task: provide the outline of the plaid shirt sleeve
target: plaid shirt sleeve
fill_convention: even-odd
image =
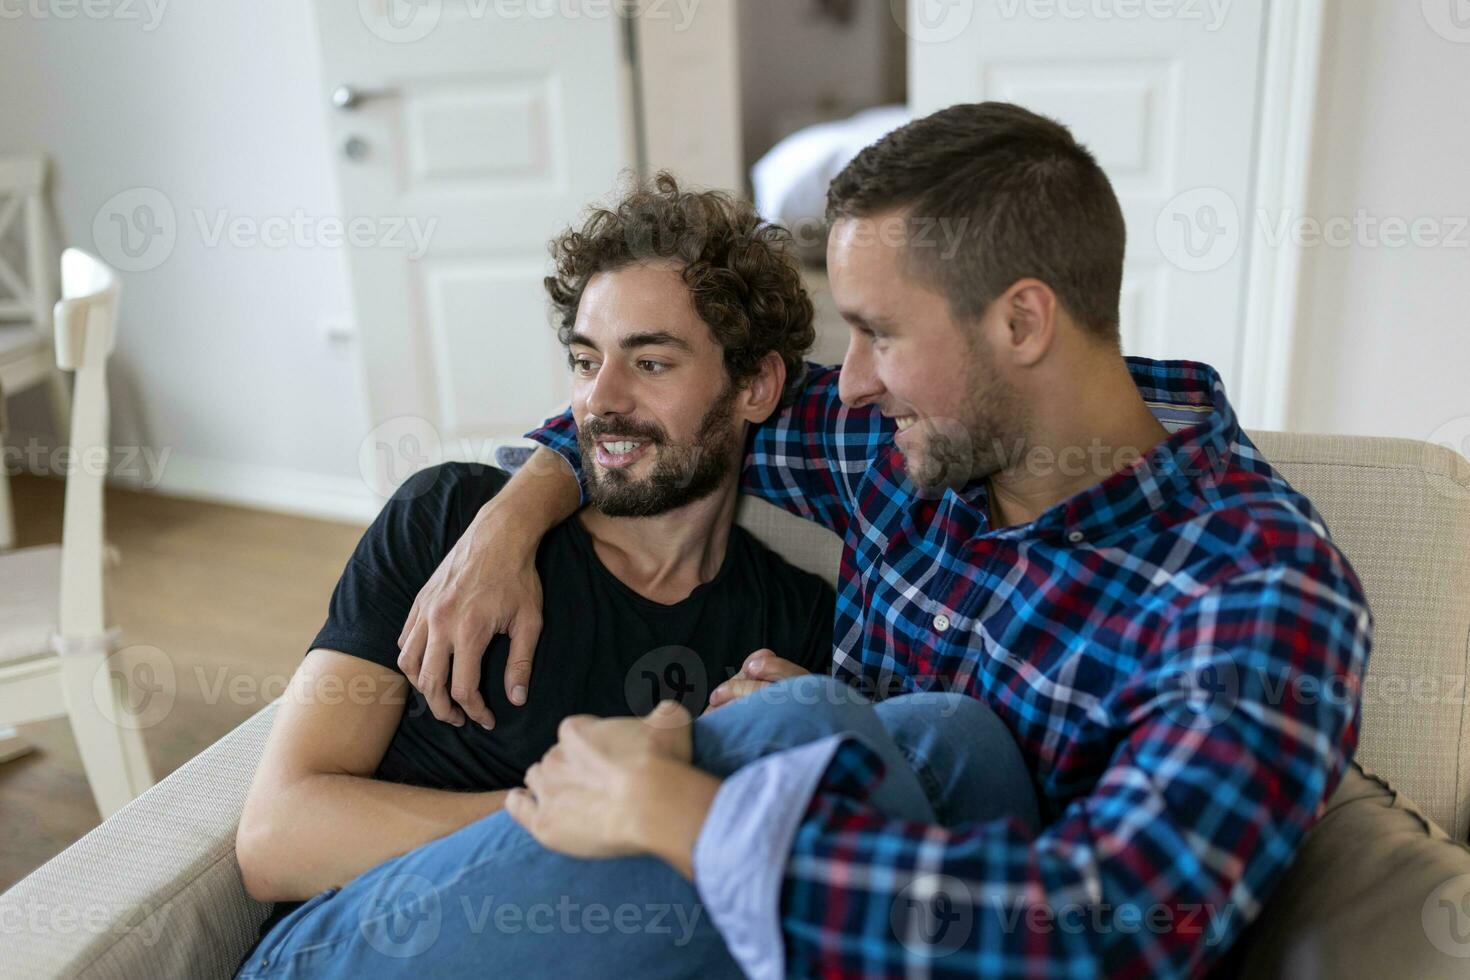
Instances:
[[[741,490],[844,535],[856,505],[856,487],[863,478],[883,441],[890,438],[895,425],[872,408],[849,409],[839,401],[839,368],[809,364],[795,401],[766,423],[754,429],[741,482]]]
[[[586,486],[574,417],[569,409],[559,415],[546,419],[542,426],[524,434],[524,438],[533,440],[552,450],[566,460],[577,480],[580,494],[579,505],[586,504]]]
[[[872,409],[847,409],[838,397],[838,368],[810,364],[793,403],[752,431],[741,483],[741,490],[843,534],[854,507],[854,488],[867,470],[877,446],[890,435],[894,424]],[[571,465],[585,496],[585,483],[573,417],[569,411],[546,421],[543,426],[525,435],[557,452]]]
[[[1097,711],[1123,733],[1099,782],[1035,836],[1014,820],[946,828],[890,820],[865,802],[882,771],[875,755],[859,742],[846,741],[825,759],[812,793],[779,801],[776,808],[800,810],[781,886],[756,893],[764,876],[730,870],[720,882],[697,880],[716,920],[780,917],[788,975],[878,977],[912,973],[998,977],[1178,977],[1204,974],[1260,911],[1346,767],[1356,746],[1360,687],[1370,642],[1371,617],[1352,570],[1328,557],[1326,562],[1238,572],[1222,585],[1202,589],[1175,614],[1150,655]],[[754,813],[723,788],[709,819],[779,825],[789,817],[768,805]],[[768,976],[772,965],[753,961]]]

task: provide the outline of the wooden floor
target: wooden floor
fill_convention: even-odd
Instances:
[[[323,621],[331,590],[363,528],[110,488],[107,492],[107,539],[121,551],[122,562],[108,573],[109,601],[113,622],[122,628],[124,646],[154,646],[165,653],[175,668],[178,697],[168,716],[144,733],[156,778],[167,775],[279,694]],[[38,748],[32,755],[0,765],[0,892],[96,826],[98,819],[66,719],[21,727],[21,734]],[[23,474],[12,479],[19,547],[60,541],[63,482]],[[841,361],[847,335],[821,271],[808,269],[803,272],[816,307],[817,343],[812,358],[825,364]]]
[[[164,777],[278,695],[323,621],[332,588],[362,531],[361,527],[108,488],[106,503],[107,539],[121,551],[121,563],[108,572],[109,604],[113,622],[122,629],[124,647],[147,645],[162,650],[174,667],[178,697],[165,719],[143,732],[156,778]],[[65,718],[19,728],[38,751],[0,766],[0,891],[4,890],[95,826],[99,819]],[[63,481],[22,474],[11,479],[19,547],[60,541]]]

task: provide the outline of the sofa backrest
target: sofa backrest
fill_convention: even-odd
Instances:
[[[1390,779],[1432,819],[1458,840],[1470,838],[1470,581],[1470,461],[1445,448],[1413,440],[1252,432],[1249,437],[1278,471],[1319,509],[1334,539],[1362,580],[1374,617],[1374,641],[1363,693],[1363,712],[1357,758]],[[758,538],[799,567],[834,580],[841,552],[837,536],[761,501],[742,496],[737,519]]]
[[[1363,693],[1362,726],[1357,758],[1382,774],[1457,840],[1470,836],[1470,596],[1470,461],[1446,448],[1415,440],[1271,433],[1249,434],[1264,456],[1296,488],[1313,502],[1361,579],[1374,617],[1374,637]]]

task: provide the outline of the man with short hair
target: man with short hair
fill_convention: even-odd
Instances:
[[[597,727],[567,734],[507,805],[548,846],[583,855],[650,851],[689,873],[739,961],[751,976],[937,974],[1004,976],[1186,976],[1206,972],[1261,910],[1346,768],[1355,748],[1372,619],[1358,579],[1312,506],[1265,462],[1239,427],[1218,375],[1205,364],[1121,357],[1118,328],[1125,223],[1104,173],[1064,127],[1011,104],[957,105],[901,128],[860,154],[830,186],[828,268],[833,296],[852,333],[842,368],[811,371],[796,404],[757,429],[741,486],[843,535],[833,674],[876,698],[939,686],[984,701],[1013,735],[1041,798],[1042,828],[1034,833],[1013,820],[917,826],[873,805],[879,769],[861,745],[837,739],[764,758],[719,783],[707,806],[672,803],[708,777],[691,768],[662,770],[657,785],[595,766]],[[571,802],[633,815],[601,839],[576,832],[560,819]],[[771,825],[788,828],[758,859],[727,846]],[[962,244],[946,259],[931,228],[966,223]],[[564,454],[573,426],[564,416],[537,436]]]

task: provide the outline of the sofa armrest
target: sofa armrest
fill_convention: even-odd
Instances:
[[[1215,975],[1268,980],[1320,977],[1347,980],[1410,977],[1420,980],[1461,980],[1470,975],[1470,847],[1452,838],[1381,777],[1353,761],[1317,824],[1310,830],[1291,868]]]
[[[244,889],[234,851],[237,823],[276,708],[273,702],[0,896],[0,976],[107,978],[166,977],[231,977],[273,906],[250,899]]]

